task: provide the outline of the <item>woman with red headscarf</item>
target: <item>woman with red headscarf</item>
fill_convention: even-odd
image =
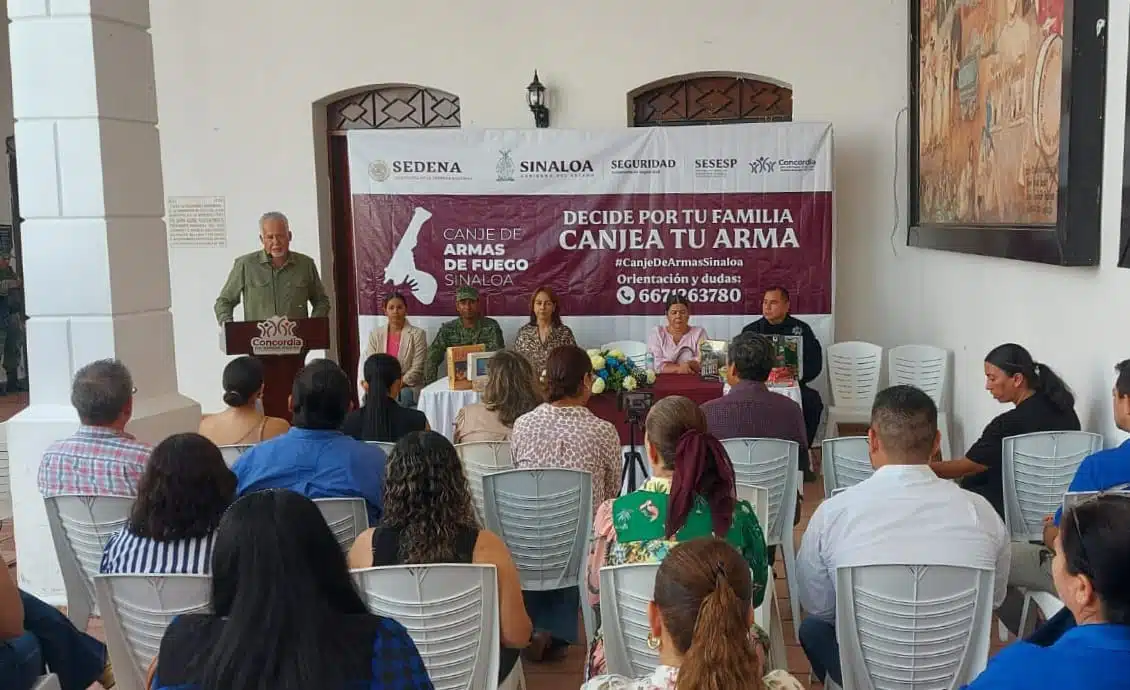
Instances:
[[[713,536],[723,539],[736,548],[751,569],[754,607],[760,605],[765,595],[768,567],[766,542],[753,508],[747,501],[737,501],[733,468],[721,443],[708,433],[705,415],[694,402],[683,396],[669,396],[658,401],[649,411],[645,424],[645,449],[653,475],[640,490],[602,503],[594,519],[594,548],[589,560],[589,593],[594,606],[599,605],[599,571],[601,567],[662,561],[675,544],[698,538]],[[604,673],[603,638],[598,633],[589,654],[586,678]]]

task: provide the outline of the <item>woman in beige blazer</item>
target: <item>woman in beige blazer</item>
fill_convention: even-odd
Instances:
[[[404,384],[399,401],[403,405],[414,407],[420,391],[423,386],[425,362],[427,353],[427,341],[425,331],[410,324],[407,319],[406,303],[404,297],[398,293],[392,293],[385,299],[385,310],[388,320],[387,325],[377,327],[370,333],[367,345],[359,361],[359,381],[364,368],[364,363],[371,355],[385,353],[396,356],[402,367]]]

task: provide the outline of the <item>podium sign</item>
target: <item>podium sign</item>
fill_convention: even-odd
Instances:
[[[267,415],[290,420],[289,399],[295,377],[304,365],[307,352],[313,349],[324,349],[329,347],[329,320],[324,317],[292,320],[284,316],[278,316],[262,321],[235,321],[224,324],[224,352],[230,355],[253,355],[263,363],[264,381],[263,408]]]

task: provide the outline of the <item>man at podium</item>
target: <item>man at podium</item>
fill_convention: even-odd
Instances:
[[[292,319],[328,317],[330,303],[313,259],[289,249],[292,236],[286,216],[279,212],[268,212],[260,218],[260,233],[263,249],[237,258],[215,304],[214,311],[220,326],[234,320],[234,309],[242,300],[245,321],[263,321],[279,315]],[[312,307],[308,313],[308,302]]]

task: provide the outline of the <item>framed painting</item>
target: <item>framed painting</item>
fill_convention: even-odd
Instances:
[[[1067,266],[1095,266],[1099,261],[1107,0],[910,0],[909,128],[909,245]]]

